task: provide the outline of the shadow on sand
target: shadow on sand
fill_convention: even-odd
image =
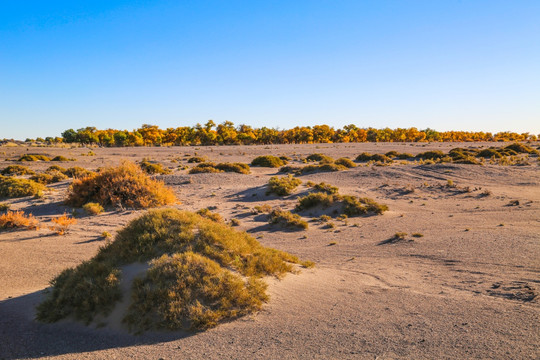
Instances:
[[[0,359],[37,358],[69,354],[76,358],[78,353],[89,352],[113,348],[119,348],[137,345],[146,345],[172,341],[193,335],[197,333],[175,332],[149,332],[139,336],[132,335],[127,332],[105,328],[99,329],[72,321],[61,321],[57,323],[49,324],[40,323],[34,320],[36,305],[43,299],[43,290],[25,295],[0,301]]]

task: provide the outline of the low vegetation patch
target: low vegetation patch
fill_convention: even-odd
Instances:
[[[378,162],[387,163],[391,163],[393,160],[387,156],[382,154],[372,154],[364,152],[357,156],[355,160],[359,162],[375,161]]]
[[[22,211],[8,211],[5,213],[0,215],[0,229],[12,229],[16,228],[35,229],[39,229],[39,221],[31,214],[26,214]]]
[[[325,208],[334,207],[334,214],[339,215],[344,214],[348,216],[357,216],[371,213],[376,214],[381,214],[389,209],[386,205],[380,204],[369,198],[359,198],[355,196],[343,195],[336,193],[314,192],[298,199],[298,203],[296,207],[297,212],[317,207]]]
[[[68,178],[66,175],[61,172],[57,171],[48,171],[50,172],[37,174],[30,177],[30,179],[38,183],[46,185],[59,182]]]
[[[51,160],[48,156],[44,155],[36,154],[24,154],[26,155],[22,155],[18,160],[19,161],[51,161]]]
[[[94,202],[90,202],[83,205],[83,209],[85,210],[87,214],[92,215],[96,215],[100,214],[104,212],[104,209],[102,205],[98,203]]]
[[[45,300],[37,307],[37,317],[39,321],[52,322],[71,316],[89,323],[98,315],[108,315],[122,297],[120,286],[123,266],[131,263],[140,262],[148,266],[148,270],[133,281],[130,295],[131,301],[122,322],[133,332],[161,329],[174,330],[201,330],[215,326],[221,322],[236,318],[257,311],[267,299],[266,284],[261,278],[266,275],[280,277],[295,270],[294,263],[312,267],[311,262],[302,262],[296,257],[281,251],[264,247],[247,233],[237,231],[223,223],[218,223],[193,213],[171,209],[152,211],[132,221],[116,235],[115,240],[103,247],[95,257],[73,269],[67,269],[51,282],[52,286]]]
[[[74,167],[71,167],[65,170],[64,174],[71,178],[82,178],[93,174],[95,173],[91,171],[78,166]]]
[[[68,191],[68,195],[66,203],[73,206],[79,207],[89,202],[96,202],[103,206],[111,206],[123,208],[135,208],[137,209],[154,207],[176,203],[177,200],[172,190],[164,185],[164,183],[157,180],[152,179],[135,164],[127,161],[116,167],[105,168],[101,171],[73,181]]]
[[[353,168],[357,166],[352,160],[348,158],[343,157],[338,159],[334,162],[336,165],[340,165],[343,166],[347,168]]]
[[[76,161],[76,159],[72,158],[67,158],[63,156],[59,155],[60,156],[56,156],[50,160],[53,161],[64,162],[69,161]]]
[[[282,167],[279,171],[285,173],[293,173],[297,175],[302,175],[311,173],[324,172],[333,172],[347,170],[348,168],[344,166],[340,165],[332,164],[319,164],[317,165],[295,166],[286,166]]]
[[[286,165],[287,161],[282,159],[282,158],[271,155],[265,155],[263,156],[259,156],[254,159],[251,164],[251,166],[267,167],[274,168],[280,167]]]
[[[223,217],[218,213],[213,212],[207,208],[205,208],[198,210],[196,213],[201,216],[205,218],[209,219],[215,222],[222,223],[223,221]]]
[[[320,183],[311,185],[317,192],[321,192],[329,194],[336,194],[339,192],[339,188],[330,184],[324,183],[326,182],[322,182]]]
[[[293,214],[289,211],[287,211],[280,209],[273,209],[270,213],[269,223],[274,224],[278,224],[282,226],[294,229],[306,230],[308,227],[308,223],[301,218],[298,214]]]
[[[61,216],[50,219],[53,224],[53,225],[49,226],[49,229],[59,235],[65,235],[67,231],[70,226],[77,223],[77,220],[73,218],[68,216],[66,213]]]
[[[2,176],[3,175],[31,175],[35,174],[35,172],[27,167],[22,165],[9,165],[1,171]]]
[[[189,170],[189,174],[206,173],[234,172],[244,174],[250,174],[250,168],[248,164],[242,163],[221,163],[217,164],[211,163],[201,163]]]
[[[162,164],[158,163],[152,162],[146,159],[143,159],[139,164],[142,170],[148,174],[152,175],[161,174],[169,174],[172,172],[168,168],[164,168]]]
[[[307,156],[305,160],[309,162],[332,163],[334,162],[334,159],[331,157],[320,153],[316,153],[308,156]]]
[[[9,177],[4,176],[0,175],[0,197],[11,198],[15,198],[29,196],[42,196],[43,192],[47,189],[44,185],[31,180]]]
[[[198,156],[193,156],[195,157],[190,157],[187,162],[190,163],[202,163],[207,161],[207,158]]]
[[[273,193],[279,196],[283,196],[290,195],[302,182],[300,179],[296,178],[290,174],[286,177],[276,177],[278,176],[271,177],[268,183],[268,190],[266,194]]]

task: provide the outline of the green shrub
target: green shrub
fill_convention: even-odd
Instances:
[[[104,169],[96,174],[90,175],[81,179],[75,179],[68,190],[68,196],[66,203],[70,205],[79,207],[89,202],[97,202],[103,206],[107,206],[135,208],[147,208],[176,203],[177,200],[172,190],[159,181],[152,179],[137,166],[133,163],[125,161],[119,166]]]
[[[348,168],[352,168],[356,167],[356,164],[351,160],[343,157],[338,159],[334,162],[337,166],[338,165],[344,166]]]
[[[218,173],[223,172],[223,171],[216,168],[214,163],[201,163],[189,170],[189,174],[206,173]]]
[[[347,170],[347,167],[343,166],[344,165],[330,164],[321,164],[317,165],[307,165],[300,168],[300,173],[303,174],[321,172],[333,172]]]
[[[159,163],[152,163],[148,160],[147,159],[143,159],[139,164],[142,170],[148,174],[152,175],[159,174],[169,174],[172,172],[168,169],[163,167],[163,165]]]
[[[269,155],[265,155],[263,156],[259,156],[254,159],[251,164],[252,166],[267,167],[275,168],[280,167],[287,164],[287,161],[275,156]]]
[[[49,161],[52,160],[48,157],[44,155],[36,154],[24,154],[26,155],[22,155],[18,160],[19,161]]]
[[[216,169],[227,172],[234,172],[244,174],[249,174],[250,172],[250,168],[248,164],[242,163],[237,163],[239,162],[235,163],[220,163],[216,165]]]
[[[31,180],[8,177],[0,175],[0,197],[13,198],[29,196],[41,196],[46,189],[47,188],[43,185]]]
[[[279,224],[286,227],[300,229],[304,230],[308,228],[308,223],[302,219],[299,215],[293,214],[289,211],[278,209],[274,209],[270,214],[269,222],[272,224]]]
[[[45,173],[49,173],[53,172],[53,173],[57,171],[65,174],[67,170],[67,169],[64,168],[58,165],[53,165],[49,167],[45,170]]]
[[[314,185],[313,186],[317,191],[322,192],[329,194],[337,194],[339,190],[339,188],[335,186],[322,182]]]
[[[35,174],[35,172],[27,167],[26,166],[18,165],[9,165],[1,171],[2,176],[3,175],[31,175]]]
[[[268,185],[268,190],[267,194],[271,193],[275,193],[279,196],[289,195],[302,183],[300,179],[295,178],[290,174],[286,177],[282,177],[280,178],[276,176],[270,178]]]
[[[314,192],[316,193],[311,193],[298,199],[298,203],[295,210],[300,211],[305,210],[310,208],[318,206],[327,207],[331,206],[335,201],[339,199],[339,195],[320,192]]]

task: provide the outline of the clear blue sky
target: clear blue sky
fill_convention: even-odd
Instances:
[[[138,1],[20,1],[0,0],[0,138],[16,138],[58,136],[64,129],[91,126],[132,130],[147,122],[164,128],[191,125],[212,119],[217,123],[229,120],[237,124],[286,128],[326,123],[338,127],[352,123],[362,127],[430,127],[438,130],[511,131],[540,133],[540,1],[455,0],[397,1],[315,1],[230,0]]]

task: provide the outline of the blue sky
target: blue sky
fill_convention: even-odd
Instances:
[[[211,118],[217,123],[229,120],[235,123],[284,128],[325,123],[338,127],[352,123],[362,127],[411,127],[447,130],[540,132],[540,1],[461,1],[457,0],[437,1],[339,1],[253,1],[53,1],[0,1],[0,138],[16,138],[58,136],[64,129],[91,126],[102,128],[132,129],[146,123],[166,128],[204,123]]]

